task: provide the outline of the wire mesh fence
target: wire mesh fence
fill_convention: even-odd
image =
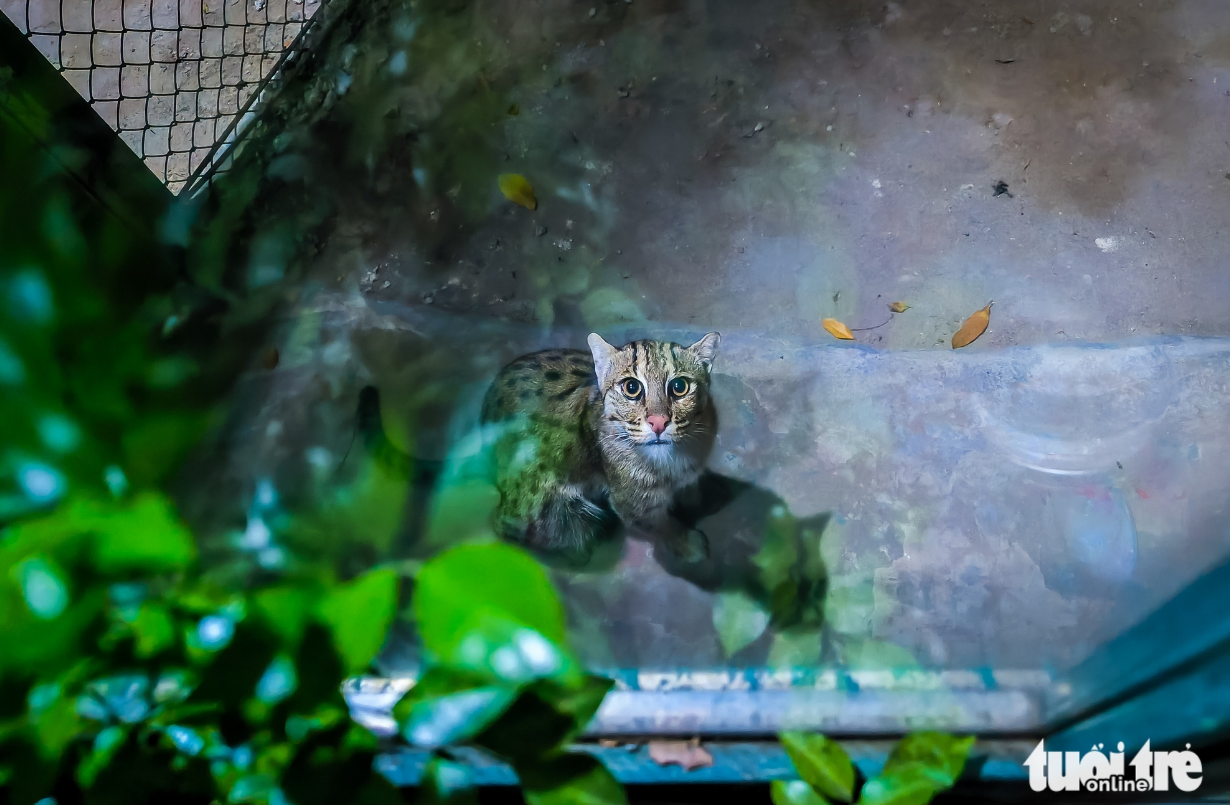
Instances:
[[[173,193],[178,193],[210,157],[218,140],[234,133],[233,124],[321,4],[322,0],[0,0],[0,10],[9,17]]]

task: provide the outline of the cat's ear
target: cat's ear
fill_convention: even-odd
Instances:
[[[591,333],[588,338],[588,343],[591,350],[600,387],[604,386],[613,364],[614,358],[618,350],[607,342],[597,333]]]
[[[716,332],[710,332],[695,343],[688,347],[687,351],[703,364],[706,370],[710,370],[717,351],[720,339],[720,334]]]

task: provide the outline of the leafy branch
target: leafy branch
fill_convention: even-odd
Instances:
[[[394,711],[403,735],[411,744],[434,750],[426,775],[425,794],[437,801],[466,801],[474,795],[463,766],[451,761],[449,747],[465,744],[475,745],[507,760],[517,772],[530,805],[574,802],[623,804],[626,800],[618,783],[594,757],[565,750],[590,721],[613,682],[585,672],[566,646],[564,612],[542,568],[523,551],[501,543],[455,547],[428,562],[418,574],[414,601],[416,620],[430,665],[418,684],[397,704]]]
[[[0,767],[0,780],[22,799],[75,789],[88,801],[149,801],[172,794],[192,800],[266,803],[399,802],[402,798],[371,766],[379,747],[375,736],[350,721],[339,687],[346,677],[366,670],[381,647],[397,610],[399,578],[391,569],[377,568],[344,583],[314,575],[281,578],[239,594],[213,584],[196,567],[193,541],[167,501],[149,492],[123,501],[71,500],[53,512],[6,529],[0,549],[0,671],[9,715],[0,730],[0,756],[21,759]],[[451,759],[449,747],[468,742],[507,759],[519,774],[530,802],[623,803],[622,789],[592,757],[564,751],[592,717],[612,682],[586,673],[565,645],[563,610],[540,565],[517,548],[491,543],[454,548],[426,563],[417,576],[413,605],[429,662],[425,675],[397,707],[401,731],[408,741],[434,751],[420,795],[427,801],[464,801],[474,795],[465,767]]]
[[[202,801],[307,803],[350,800],[362,791],[377,801],[401,801],[395,789],[370,769],[377,749],[375,737],[351,722],[339,686],[346,675],[365,670],[381,646],[396,609],[398,578],[390,571],[379,568],[346,583],[314,578],[283,578],[247,592],[234,592],[214,584],[198,571],[193,540],[167,501],[152,492],[122,501],[72,499],[45,516],[6,528],[0,548],[0,674],[10,717],[0,739],[0,756],[21,759],[0,769],[17,800],[76,790],[88,801],[149,801],[172,794]],[[335,785],[306,785],[324,776]]]

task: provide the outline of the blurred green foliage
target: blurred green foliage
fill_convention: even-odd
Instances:
[[[146,492],[113,500],[71,497],[51,512],[9,525],[0,544],[0,758],[0,776],[12,802],[33,802],[51,793],[65,801],[150,802],[172,796],[191,802],[401,802],[400,795],[372,769],[378,739],[350,720],[340,687],[346,676],[367,670],[381,647],[398,605],[400,578],[389,568],[377,568],[343,583],[319,572],[282,575],[240,592],[214,583],[198,566],[191,536],[165,498]],[[488,543],[457,547],[427,562],[419,573],[413,602],[428,657],[424,675],[396,709],[402,734],[409,743],[436,751],[420,794],[429,800],[454,801],[473,795],[463,768],[449,760],[448,747],[465,742],[484,748],[513,763],[532,802],[623,802],[620,788],[597,761],[565,751],[599,706],[611,682],[585,673],[564,644],[562,609],[543,571],[529,556],[510,546]]]
[[[397,602],[397,578],[379,569],[342,584],[309,577],[278,578],[254,590],[234,591],[214,584],[199,570],[192,538],[167,500],[151,492],[112,500],[71,497],[49,513],[8,526],[0,544],[0,682],[3,692],[3,774],[13,802],[34,801],[50,793],[66,801],[149,801],[172,795],[192,800],[321,802],[400,799],[390,785],[371,770],[376,738],[349,720],[339,684],[349,671],[366,669],[383,641]],[[337,800],[326,797],[330,785],[347,793]],[[326,785],[303,788],[314,777],[324,778]],[[303,778],[295,768],[307,765],[313,770]]]
[[[448,746],[469,743],[507,759],[522,781],[525,797],[533,804],[563,802],[623,803],[622,790],[607,770],[590,756],[565,751],[593,716],[613,682],[585,672],[565,644],[563,611],[543,569],[522,550],[496,542],[453,547],[426,563],[416,579],[414,611],[430,666],[420,683],[399,702],[394,711],[406,739],[414,745],[434,748],[438,754],[428,769],[427,786],[441,798],[464,797],[467,786],[452,778],[458,768],[448,763]]]
[[[820,734],[800,732],[786,732],[779,736],[801,779],[773,781],[770,793],[775,805],[820,805],[831,802],[847,803],[855,801],[864,805],[926,805],[937,795],[951,788],[960,777],[975,739],[971,737],[959,738],[942,732],[919,732],[904,737],[894,748],[881,771],[873,777],[858,784],[856,769],[848,756],[838,743]]]
[[[378,751],[397,748],[352,722],[341,689],[345,678],[368,671],[411,591],[427,654],[421,681],[399,709],[401,734],[436,753],[417,796],[427,801],[463,801],[474,796],[466,771],[448,755],[451,744],[472,742],[512,762],[533,802],[621,802],[621,788],[597,761],[563,751],[596,710],[611,682],[584,673],[565,643],[561,606],[540,567],[524,553],[492,543],[459,547],[420,566],[386,564],[405,486],[367,468],[351,485],[327,491],[297,515],[275,523],[281,542],[268,560],[246,568],[201,559],[198,538],[181,517],[173,497],[175,470],[221,419],[227,391],[262,343],[270,312],[293,291],[295,260],[327,213],[326,190],[305,191],[281,206],[268,201],[286,190],[266,176],[264,155],[286,151],[272,144],[278,128],[256,127],[248,160],[238,160],[228,180],[199,197],[173,202],[122,144],[105,130],[86,143],[71,123],[83,104],[22,37],[0,49],[16,66],[0,65],[0,478],[0,803],[141,802],[378,803],[404,799],[372,766]]]

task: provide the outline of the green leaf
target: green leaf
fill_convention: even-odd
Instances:
[[[101,573],[110,574],[132,571],[160,572],[185,569],[195,558],[196,550],[192,535],[177,517],[173,506],[163,495],[144,493],[125,503],[74,498],[47,516],[13,528],[6,548],[18,553],[32,550],[51,551],[82,535],[91,534],[94,564]]]
[[[357,673],[366,669],[382,647],[396,611],[399,581],[396,573],[390,569],[374,569],[330,592],[318,605],[318,615],[331,631],[336,648],[343,661],[347,673]]]
[[[285,655],[280,655],[274,658],[265,672],[257,683],[255,691],[257,699],[266,705],[272,706],[284,700],[294,692],[298,685],[298,677],[293,659]]]
[[[169,612],[164,606],[147,602],[141,606],[132,628],[136,639],[136,655],[142,659],[150,657],[173,645],[175,641],[175,627]]]
[[[22,595],[28,609],[40,620],[54,620],[67,608],[69,601],[69,593],[62,570],[51,559],[42,557],[30,557],[14,567],[12,572],[22,591]]]
[[[843,644],[843,653],[846,666],[857,669],[868,668],[878,670],[889,668],[895,669],[920,668],[920,664],[908,649],[881,640],[868,639],[864,640],[848,640]]]
[[[438,657],[442,662],[456,669],[494,679],[506,684],[519,685],[538,678],[555,676],[563,680],[579,681],[581,668],[570,653],[538,632],[493,610],[484,608],[477,610],[460,623],[458,633],[452,637],[451,653]]]
[[[781,743],[803,779],[825,797],[848,803],[852,798],[855,778],[853,765],[848,756],[838,743],[818,733],[788,732],[780,734]]]
[[[465,741],[475,736],[505,711],[516,697],[515,689],[500,687],[481,687],[420,701],[413,706],[403,728],[403,735],[411,743],[417,746],[432,748]]]
[[[449,803],[449,805],[478,805],[478,791],[469,766],[434,756],[425,768],[418,796],[415,801],[421,805],[435,805],[439,803]]]
[[[228,803],[236,803],[266,801],[270,798],[276,788],[276,781],[270,774],[253,774],[239,778],[232,787],[227,798]]]
[[[744,593],[720,593],[716,595],[713,611],[713,622],[726,654],[730,657],[757,639],[763,633],[769,622],[769,616],[760,605]]]
[[[127,730],[117,726],[111,726],[99,732],[94,741],[91,752],[82,759],[77,768],[77,778],[82,787],[87,788],[92,787],[98,775],[107,767],[123,745],[128,736]]]
[[[105,590],[98,586],[83,588],[60,617],[49,620],[38,619],[28,609],[21,597],[20,588],[5,584],[5,578],[0,575],[0,676],[10,669],[21,669],[25,673],[41,673],[65,667],[81,658],[82,648],[80,642],[88,630],[103,611],[105,600]]]
[[[491,539],[491,515],[501,500],[498,490],[489,482],[471,479],[458,483],[445,485],[434,496],[425,538],[427,544],[441,547],[457,545],[463,541]]]
[[[864,785],[860,800],[871,805],[925,805],[937,794],[952,787],[960,776],[975,737],[959,738],[945,733],[933,732],[921,732],[906,736],[893,750],[881,773]]]
[[[88,503],[77,503],[84,509],[78,513],[95,533],[94,558],[99,571],[108,574],[134,570],[157,571],[184,570],[196,557],[196,548],[191,533],[178,518],[170,501],[160,495],[144,492],[126,506],[100,505]]]
[[[345,718],[345,714],[338,708],[327,706],[323,706],[310,716],[291,715],[286,722],[286,733],[291,742],[298,743],[333,729]]]
[[[608,693],[614,685],[614,681],[606,677],[587,673],[578,684],[565,686],[554,680],[541,680],[530,687],[539,696],[554,706],[556,710],[569,717],[576,723],[578,731],[583,730],[593,718]],[[570,741],[574,736],[567,736],[564,741]]]
[[[929,731],[915,733],[905,736],[892,751],[880,776],[891,774],[900,768],[917,764],[927,769],[939,779],[946,781],[948,786],[953,785],[960,776],[975,740],[973,736],[961,738],[946,733]]]
[[[32,717],[40,753],[44,758],[51,759],[59,757],[67,747],[81,732],[82,724],[73,698],[61,696],[36,716]]]
[[[353,482],[324,497],[318,511],[299,515],[291,521],[287,535],[291,544],[310,551],[344,557],[354,555],[357,550],[374,551],[378,556],[387,554],[402,522],[404,503],[409,493],[409,483],[405,475],[386,471],[373,461],[362,462],[359,476]]]
[[[604,677],[586,675],[578,685],[563,685],[554,680],[539,680],[526,687],[508,710],[476,739],[478,743],[503,757],[528,759],[555,754],[574,740],[588,725],[613,683]]]
[[[883,773],[865,783],[862,789],[859,800],[860,805],[926,805],[940,792],[951,787],[920,764],[899,768],[888,774]]]
[[[771,784],[770,792],[773,805],[827,805],[828,801],[803,780],[774,780]]]
[[[823,610],[828,590],[828,578],[821,545],[821,538],[827,526],[828,515],[820,515],[800,519],[794,517],[784,505],[774,505],[769,509],[764,525],[764,544],[752,560],[759,569],[756,582],[766,591],[771,625],[779,630],[801,626],[819,627],[824,621]]]
[[[250,600],[254,614],[263,619],[271,630],[278,634],[287,647],[297,647],[316,602],[315,593],[300,587],[282,586],[259,590],[251,596]]]
[[[47,515],[8,526],[4,531],[4,539],[0,541],[0,564],[6,565],[32,553],[53,553],[75,540],[82,533],[88,529],[89,524],[74,516],[75,505],[65,503]]]
[[[491,543],[459,546],[439,554],[424,565],[416,581],[414,608],[419,630],[426,648],[437,656],[446,657],[454,654],[468,624],[479,613],[486,611],[529,627],[556,644],[564,644],[565,626],[562,607],[543,569],[527,552],[505,544]]]
[[[350,723],[341,744],[342,753],[368,753],[375,754],[379,752],[381,745],[381,740],[372,732],[356,723]]]
[[[208,615],[240,603],[233,592],[211,583],[199,581],[178,588],[171,594],[176,607],[198,615]]]
[[[393,709],[394,718],[401,722],[406,720],[414,706],[423,701],[485,686],[487,681],[482,678],[460,673],[446,667],[437,665],[430,667],[395,705]]]
[[[766,589],[773,590],[790,581],[796,574],[796,564],[799,558],[800,546],[797,539],[794,517],[782,507],[771,510],[764,526],[765,530],[764,542],[760,550],[752,558],[753,563],[761,570],[760,580]]]
[[[816,630],[798,631],[790,630],[775,634],[770,647],[767,666],[773,668],[785,668],[804,667],[817,664],[821,655],[821,636]]]
[[[590,754],[568,753],[532,762],[514,763],[514,769],[522,783],[524,798],[529,805],[626,805],[627,800],[622,787],[602,764]]]

